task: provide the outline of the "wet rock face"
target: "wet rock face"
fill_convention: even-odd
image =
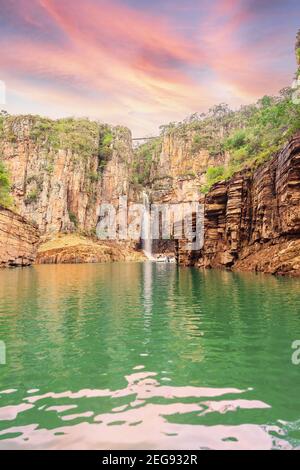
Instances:
[[[30,224],[22,217],[16,214],[11,211],[0,206],[0,267],[6,267],[29,266],[35,261],[39,240],[39,232],[37,228]]]
[[[205,199],[205,228],[204,245],[198,265],[202,267],[222,267],[243,270],[253,270],[281,274],[300,275],[300,145],[300,135],[297,135],[281,153],[252,173],[247,169],[235,175],[228,181],[216,184],[207,195]]]
[[[63,142],[54,148],[47,141],[37,142],[32,138],[32,133],[35,117],[22,117],[6,126],[0,144],[4,162],[9,172],[12,185],[12,194],[17,207],[17,212],[36,224],[42,233],[72,232],[77,231],[94,232],[97,224],[97,209],[101,201],[110,202],[128,191],[130,162],[132,158],[131,137],[130,131],[121,127],[110,128],[112,141],[109,147],[109,154],[104,162],[99,155],[99,135],[89,134],[90,130],[86,129],[84,138],[90,142],[94,140],[93,151],[84,155],[75,151]]]

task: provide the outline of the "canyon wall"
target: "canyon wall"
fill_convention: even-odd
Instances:
[[[201,194],[201,188],[205,181],[206,170],[211,166],[228,165],[230,157],[229,153],[216,154],[194,145],[194,132],[189,132],[184,135],[176,132],[162,136],[159,151],[153,156],[150,181],[146,187],[151,203],[157,204],[168,203],[172,204],[197,201],[205,206],[204,231],[204,247],[199,251],[190,251],[187,247],[187,240],[183,239],[176,243],[171,241],[153,241],[154,252],[175,253],[180,265],[248,271],[258,271],[276,274],[300,275],[300,134],[296,135],[279,153],[255,170],[248,168],[236,173],[230,178],[213,185],[206,195]]]
[[[151,203],[175,203],[197,201],[205,206],[204,229],[204,245],[201,251],[190,251],[186,249],[187,241],[183,239],[176,243],[164,244],[166,251],[175,250],[179,263],[187,266],[191,265],[208,268],[221,268],[244,271],[254,271],[278,274],[300,275],[300,134],[294,136],[283,149],[255,170],[248,168],[235,173],[232,177],[213,185],[206,195],[201,194],[201,190],[205,184],[205,175],[208,167],[222,165],[226,168],[230,160],[230,154],[226,152],[221,153],[211,152],[195,143],[195,132],[189,131],[182,134],[177,131],[162,136],[160,151],[154,160],[151,172],[151,181],[148,186]],[[159,242],[158,251],[163,246]]]
[[[283,274],[300,275],[300,136],[298,133],[279,154],[253,172],[246,169],[236,174],[230,179],[214,185],[205,198],[204,246],[201,255],[195,264],[201,267],[219,267],[243,270],[260,271],[275,274]],[[182,262],[189,263],[183,255]]]
[[[149,180],[136,185],[134,181],[134,159],[139,157],[133,151],[131,133],[127,128],[103,125],[87,120],[64,119],[55,121],[37,116],[8,116],[3,120],[2,131],[0,127],[0,151],[4,164],[9,172],[16,211],[38,226],[43,236],[59,233],[83,232],[87,234],[94,234],[97,222],[97,208],[101,202],[110,202],[116,206],[120,195],[127,195],[131,202],[142,202],[144,188],[149,193],[151,203],[174,203],[198,201],[201,186],[205,181],[205,174],[208,166],[226,164],[229,156],[226,152],[214,154],[194,140],[200,133],[192,129],[183,131],[173,130],[162,133],[155,151],[149,154],[151,164]],[[108,144],[102,146],[108,136]]]
[[[230,155],[226,152],[212,152],[202,143],[195,139],[200,136],[198,131],[190,129],[180,130],[177,129],[162,133],[160,147],[158,153],[152,157],[153,163],[152,163],[149,187],[153,201],[172,202],[185,202],[198,200],[201,186],[206,183],[206,171],[210,166],[223,165],[227,165]],[[221,129],[217,129],[215,138],[218,139],[218,133]]]
[[[119,195],[128,195],[131,202],[143,202],[143,192],[147,192],[151,204],[198,202],[205,204],[204,245],[200,253],[185,250],[186,241],[182,240],[176,244],[172,241],[153,242],[154,251],[176,252],[181,264],[205,267],[260,271],[281,274],[300,275],[300,136],[296,135],[284,149],[254,171],[247,168],[214,185],[205,196],[201,192],[208,167],[222,165],[227,167],[230,156],[227,152],[211,151],[195,138],[200,134],[191,130],[162,133],[154,152],[150,153],[150,169],[147,182],[136,184],[134,176],[136,155],[133,150],[130,131],[126,128],[101,125],[85,120],[80,121],[72,120],[52,121],[30,116],[24,117],[7,117],[0,135],[0,151],[11,178],[14,202],[24,224],[23,216],[38,227],[46,240],[58,233],[82,232],[90,236],[94,233],[97,222],[97,208],[101,202],[109,202],[117,206]],[[66,248],[65,244],[51,247],[40,256],[40,262],[60,262],[62,249],[65,263],[73,257],[77,263],[82,259],[102,259],[102,248],[93,244],[93,256],[89,256],[90,243],[81,241],[83,257],[77,256],[75,245]],[[29,250],[28,256],[2,256],[6,265],[8,259],[25,259],[20,264],[29,264],[34,257]],[[15,236],[26,244],[26,236],[19,231]],[[111,247],[107,245],[105,253],[109,257]],[[6,242],[5,249],[2,242],[2,254],[8,248]],[[135,247],[130,243],[127,248],[134,251]],[[33,237],[33,253],[37,243]],[[32,233],[33,227],[29,225],[28,233]]]
[[[38,229],[28,222],[21,216],[11,211],[0,206],[0,267],[6,267],[29,266],[35,261],[36,257],[39,240],[39,233]]]
[[[230,155],[227,152],[214,154],[197,142],[195,138],[200,132],[190,129],[178,130],[178,128],[162,133],[159,142],[151,156],[152,162],[149,181],[147,185],[147,190],[151,204],[172,204],[176,213],[176,206],[178,203],[178,212],[182,211],[179,205],[187,203],[203,202],[203,196],[200,189],[206,180],[206,172],[209,166],[218,165],[226,165]],[[183,240],[177,245],[174,240],[154,240],[152,245],[154,253],[166,253],[171,256],[177,254],[181,264],[191,264],[193,259],[194,261],[200,253],[187,250],[187,241]],[[180,255],[178,252],[179,247]]]
[[[127,128],[102,126],[87,120],[78,121],[74,120],[53,121],[31,116],[18,116],[5,119],[0,137],[0,150],[4,162],[9,172],[12,185],[12,192],[17,212],[38,226],[42,234],[81,231],[94,233],[97,222],[97,208],[101,201],[117,201],[119,194],[127,194],[129,185],[129,175],[132,157],[131,133]],[[101,143],[101,132],[103,140],[106,144]],[[63,126],[68,127],[65,132]]]
[[[183,130],[176,129],[163,132],[161,139],[161,143],[160,152],[154,160],[151,172],[151,180],[167,178],[178,180],[197,178],[201,183],[205,183],[204,176],[208,167],[217,165],[226,164],[230,155],[226,152],[212,152],[205,143],[196,139],[200,137],[199,131],[187,128]],[[221,130],[217,127],[214,136],[216,140]]]

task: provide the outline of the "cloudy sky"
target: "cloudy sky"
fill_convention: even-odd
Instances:
[[[63,0],[0,0],[0,80],[5,81],[7,90],[6,109],[12,113],[33,113],[54,117],[71,116],[86,116],[110,123],[128,125],[136,136],[155,134],[160,124],[181,119],[196,111],[204,111],[214,104],[225,101],[235,108],[241,104],[252,102],[264,94],[275,93],[284,86],[291,84],[295,70],[294,45],[296,33],[300,26],[300,0]]]

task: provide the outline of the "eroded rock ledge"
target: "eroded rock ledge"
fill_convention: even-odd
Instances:
[[[226,268],[247,271],[258,271],[275,274],[281,274],[300,275],[300,133],[289,142],[282,152],[253,172],[246,170],[236,174],[229,180],[221,182],[215,185],[205,197],[205,237],[204,246],[196,263],[199,267]]]
[[[138,251],[130,243],[105,240],[99,240],[86,237],[76,234],[56,234],[56,236],[42,243],[39,248],[36,261],[36,264],[69,264],[92,263],[97,263],[123,261],[144,261],[145,257],[142,252]]]
[[[0,267],[7,267],[28,266],[35,262],[39,239],[39,230],[31,224],[23,217],[1,206],[0,207]]]

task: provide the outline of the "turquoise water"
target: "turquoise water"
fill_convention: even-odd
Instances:
[[[182,268],[171,265],[157,265],[148,263],[59,266],[37,266],[32,268],[0,271],[0,339],[6,344],[6,365],[0,365],[0,449],[59,449],[83,448],[104,449],[260,449],[300,447],[300,365],[293,365],[291,343],[300,338],[300,281],[261,275],[247,275]]]

